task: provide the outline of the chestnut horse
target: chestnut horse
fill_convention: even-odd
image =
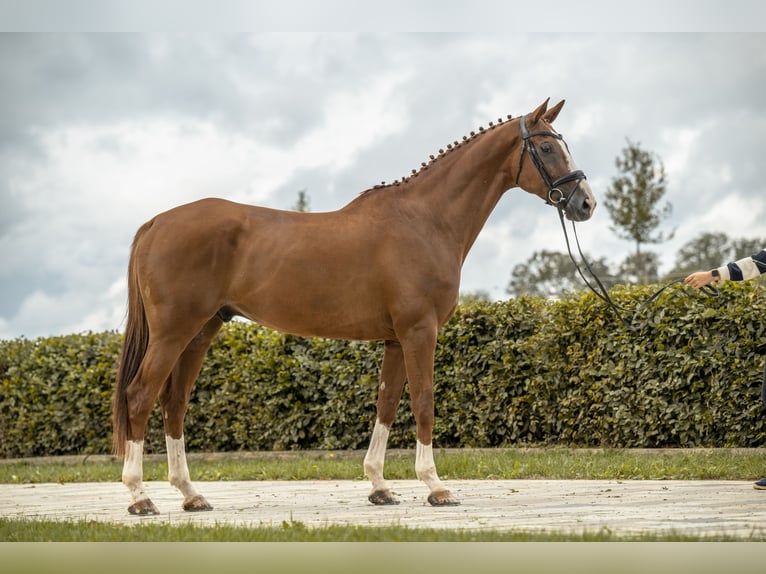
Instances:
[[[289,212],[239,204],[219,199],[203,199],[159,214],[139,229],[133,242],[128,269],[128,315],[113,403],[114,452],[125,459],[122,479],[132,497],[131,514],[158,514],[142,485],[143,438],[151,410],[159,397],[164,421],[170,483],[182,493],[184,511],[199,511],[213,508],[190,481],[184,446],[183,423],[192,387],[210,345],[223,323],[237,315],[284,332],[303,336],[385,341],[377,404],[377,415],[363,469],[373,485],[369,500],[375,504],[398,504],[382,474],[389,430],[407,380],[416,424],[416,474],[429,488],[428,503],[437,506],[460,503],[437,476],[432,449],[434,415],[433,372],[437,332],[456,310],[462,263],[491,212],[505,191],[517,186],[557,206],[573,222],[590,218],[596,204],[585,177],[576,167],[561,136],[551,126],[565,102],[548,109],[548,99],[533,112],[520,118],[501,120],[452,145],[410,176],[363,192],[341,210],[325,213]]]

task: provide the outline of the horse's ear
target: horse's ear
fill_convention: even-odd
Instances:
[[[557,117],[565,102],[565,100],[561,100],[558,104],[551,108],[546,111],[543,116],[543,119],[549,123],[553,123]]]
[[[531,117],[531,124],[537,123],[545,113],[547,109],[547,105],[550,98],[547,98],[539,107],[532,112]]]

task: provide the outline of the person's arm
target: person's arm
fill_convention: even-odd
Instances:
[[[741,281],[751,279],[757,277],[766,272],[766,250],[763,250],[756,254],[739,260],[709,271],[704,271],[693,273],[685,278],[684,283],[696,288],[700,288],[712,282],[723,280]]]
[[[748,280],[759,276],[766,271],[766,250],[763,250],[756,254],[718,268],[717,270],[723,280],[739,281]]]

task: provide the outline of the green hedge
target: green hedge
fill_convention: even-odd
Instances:
[[[533,297],[464,306],[442,330],[436,356],[436,406],[435,443],[437,447],[538,445],[626,447],[763,446],[766,430],[760,396],[764,357],[758,351],[766,346],[765,299],[759,284],[725,284],[719,298],[708,298],[680,287],[669,289],[650,307],[631,315],[632,329],[623,327],[608,308],[591,294],[578,294],[553,302]],[[350,342],[292,337],[244,322],[227,324],[210,351],[192,395],[185,431],[189,451],[208,451],[366,448],[371,431],[382,350],[380,342]],[[121,336],[113,332],[0,342],[0,457],[11,457],[110,452],[110,400]],[[415,424],[405,394],[389,441],[390,447],[413,447]],[[619,304],[632,310],[652,292],[651,287],[615,288],[610,292]],[[159,408],[150,421],[146,448],[157,453],[165,448]]]

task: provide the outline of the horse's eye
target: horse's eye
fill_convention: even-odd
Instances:
[[[548,153],[552,151],[552,147],[550,143],[546,142],[543,142],[540,147],[543,152]]]

